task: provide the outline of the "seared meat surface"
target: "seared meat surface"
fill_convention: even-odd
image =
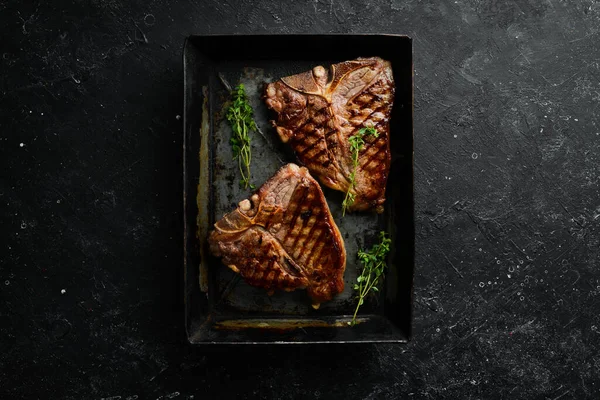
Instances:
[[[307,169],[293,164],[289,164],[283,167],[248,199],[241,201],[236,209],[226,215],[216,223],[209,237],[210,250],[216,257],[222,257],[223,263],[239,274],[251,285],[265,288],[269,291],[280,290],[292,291],[301,288],[306,288],[315,308],[322,302],[330,300],[335,295],[343,291],[344,286],[343,277],[346,261],[346,255],[343,240],[330,212],[319,185],[310,175]]]
[[[300,162],[304,165],[328,187],[345,192],[350,189],[355,196],[354,202],[348,209],[352,211],[373,209],[381,214],[385,200],[385,189],[390,167],[389,122],[394,96],[394,83],[390,63],[380,58],[360,58],[332,65],[329,73],[323,66],[316,66],[313,70],[283,78],[267,85],[265,92],[265,103],[279,115],[274,124],[282,141],[290,143]],[[349,138],[363,128],[372,127],[380,134],[365,137],[366,144],[360,152],[354,187],[350,188],[350,178],[353,168]]]

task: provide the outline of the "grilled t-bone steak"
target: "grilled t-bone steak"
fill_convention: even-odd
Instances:
[[[389,122],[394,96],[394,84],[390,62],[376,58],[361,58],[332,65],[329,73],[323,66],[316,66],[313,70],[283,78],[266,86],[265,94],[266,104],[279,115],[274,125],[282,141],[290,143],[299,160],[328,187],[345,192],[350,188],[356,198],[348,210],[353,211],[373,209],[381,214],[385,197],[385,189],[390,166]],[[353,170],[352,154],[349,139],[361,129],[374,127],[380,135],[365,135],[365,144],[359,155],[359,163],[355,177],[355,187],[351,189],[350,176]]]
[[[251,285],[266,288],[270,293],[277,289],[288,291],[306,287],[316,309],[321,302],[330,300],[333,296],[343,291],[344,286],[343,277],[346,261],[346,255],[343,240],[330,212],[320,186],[311,176],[306,168],[291,164],[286,164],[248,199],[242,200],[236,209],[226,215],[216,223],[209,237],[210,250],[216,257],[222,257],[223,263],[239,274]]]

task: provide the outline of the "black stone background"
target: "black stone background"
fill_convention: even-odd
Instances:
[[[0,1],[0,367],[0,399],[55,399],[236,398],[573,399],[600,398],[600,250],[599,152],[600,148],[600,2],[585,0],[454,1],[340,0],[280,3],[272,0],[240,1],[89,1]],[[182,119],[182,44],[191,33],[288,33],[367,32],[408,34],[414,38],[415,96],[416,259],[414,341],[406,345],[191,348],[185,341],[182,296]]]

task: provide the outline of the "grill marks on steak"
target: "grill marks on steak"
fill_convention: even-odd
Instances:
[[[226,215],[215,224],[215,229],[208,235],[211,252],[242,277],[251,285],[265,288],[270,291],[279,290],[291,291],[305,287],[316,308],[321,302],[330,300],[334,295],[342,292],[344,287],[343,276],[346,260],[344,244],[318,183],[309,175],[308,170],[292,163],[283,167],[248,199],[241,201],[236,209]]]
[[[329,78],[326,69],[319,65],[311,71],[283,78],[266,86],[265,94],[266,104],[278,114],[278,119],[274,123],[282,142],[289,142],[301,163],[307,166],[327,187],[346,192],[350,185],[349,177],[353,169],[349,138],[363,128],[372,127],[378,131],[379,137],[365,136],[365,145],[359,155],[359,165],[355,178],[355,201],[348,209],[352,211],[373,209],[382,213],[385,199],[385,189],[390,165],[389,122],[394,96],[394,84],[390,63],[379,58],[361,58],[332,65]]]

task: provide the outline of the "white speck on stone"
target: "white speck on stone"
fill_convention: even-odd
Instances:
[[[480,282],[479,285],[479,287],[483,288],[485,285],[485,283],[484,282]]]
[[[511,274],[507,274],[507,276],[510,280],[511,277]]]
[[[39,114],[42,116],[45,114],[42,112]]]
[[[574,121],[578,122],[579,121],[576,117],[574,120]]]
[[[61,200],[59,199],[55,202],[58,204],[62,203],[61,202]]]
[[[64,295],[66,292],[65,288],[64,290],[63,288],[61,291],[61,295],[62,293]]]
[[[457,138],[459,136],[455,134],[454,133],[454,138]]]
[[[19,145],[20,147],[24,147],[24,143],[20,143]]]
[[[180,115],[176,115],[175,119],[176,117],[176,120],[180,121],[178,120],[181,120],[181,116]]]

